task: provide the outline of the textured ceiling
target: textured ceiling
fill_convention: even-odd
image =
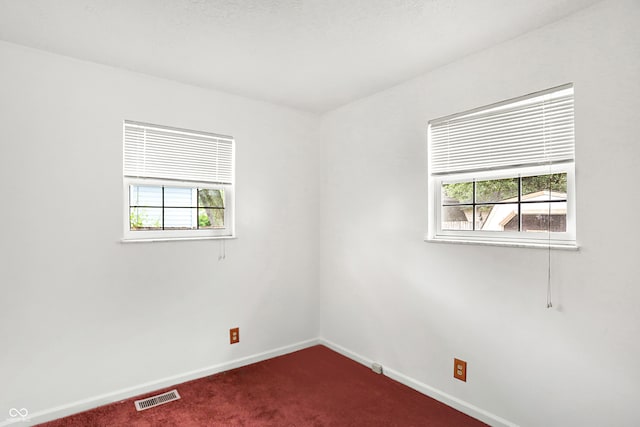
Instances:
[[[67,0],[0,0],[0,39],[15,43],[74,57],[315,112],[324,112],[391,86],[453,60],[512,38],[558,19],[593,4],[595,0]]]

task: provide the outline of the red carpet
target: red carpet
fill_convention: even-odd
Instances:
[[[382,375],[376,374],[369,369],[323,346],[315,346],[297,352],[226,372],[185,383],[142,396],[43,424],[48,427],[123,426],[325,426],[431,426],[436,427],[469,426],[485,426],[485,424],[415,391]],[[145,397],[155,395],[174,388],[178,390],[182,399],[139,412],[135,410],[133,401]]]

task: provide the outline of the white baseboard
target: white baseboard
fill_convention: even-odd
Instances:
[[[104,394],[92,397],[56,407],[32,413],[26,417],[9,419],[0,422],[0,427],[8,426],[19,427],[35,425],[92,409],[101,406],[128,399],[132,397],[148,393],[188,381],[201,378],[225,371],[252,364],[303,349],[320,343],[319,339],[311,339],[242,358],[173,376]]]
[[[259,362],[319,344],[323,345],[367,367],[371,367],[372,360],[351,351],[326,339],[319,338],[304,341],[246,357],[150,382],[104,394],[33,413],[24,418],[7,419],[0,422],[0,427],[11,426],[31,426],[85,411],[101,406],[120,401],[185,382]],[[518,427],[517,425],[493,414],[385,366],[383,372],[386,376],[468,415],[496,427]]]
[[[511,422],[491,413],[428,385],[414,379],[399,372],[384,366],[382,374],[392,379],[459,411],[488,424],[495,427],[518,427],[517,424]],[[320,337],[319,343],[357,362],[370,368],[373,361],[332,342]]]

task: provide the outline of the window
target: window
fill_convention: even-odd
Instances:
[[[192,131],[129,121],[124,122],[124,150],[125,240],[154,240],[200,238],[234,237],[234,142],[233,138],[209,133]]]
[[[438,241],[454,241],[532,246],[576,247],[573,85],[569,84],[496,104],[430,121],[428,131],[429,179],[429,228],[427,240]]]

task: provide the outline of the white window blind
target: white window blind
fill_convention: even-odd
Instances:
[[[133,178],[144,178],[167,179],[175,181],[185,181],[224,184],[233,184],[233,171],[234,141],[231,137],[128,121],[124,122],[124,175]]]
[[[493,170],[525,166],[560,163],[574,161],[574,114],[573,85],[569,84],[541,92],[434,120],[429,122],[430,142],[430,174],[435,175],[486,170]]]

